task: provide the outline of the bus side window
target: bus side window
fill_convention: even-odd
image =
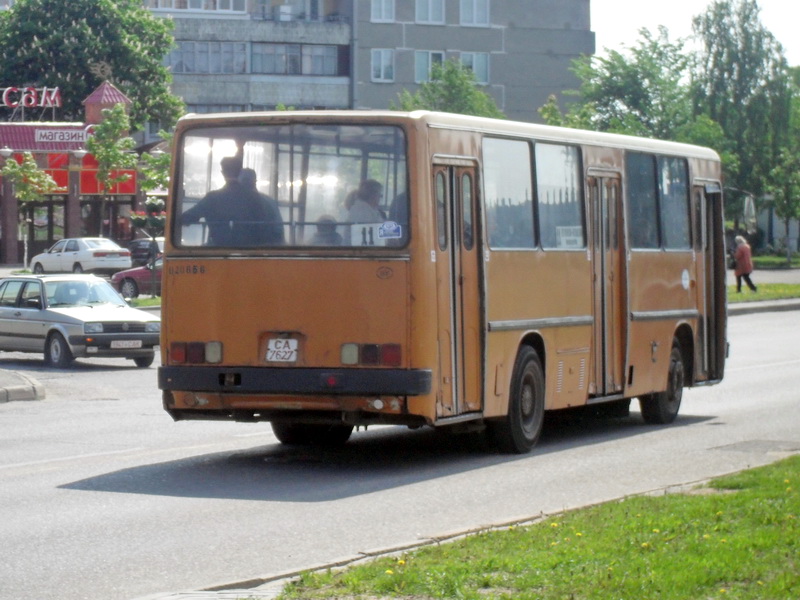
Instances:
[[[435,189],[436,216],[439,250],[446,250],[448,246],[447,237],[447,217],[446,204],[447,198],[446,191],[447,189],[445,175],[443,171],[436,172]]]
[[[656,187],[655,157],[651,155],[633,152],[628,152],[626,158],[626,173],[628,181],[628,229],[632,249],[655,249],[659,247],[658,226],[658,215]]]

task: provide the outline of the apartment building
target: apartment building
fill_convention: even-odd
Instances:
[[[432,64],[455,58],[472,69],[478,81],[510,118],[527,121],[539,121],[538,109],[550,95],[576,88],[579,83],[570,70],[572,59],[595,52],[594,34],[590,29],[590,0],[144,0],[156,16],[173,19],[177,47],[166,59],[174,75],[173,93],[183,98],[191,112],[245,111],[268,109],[281,105],[303,108],[388,108],[404,88],[412,92],[429,77]]]

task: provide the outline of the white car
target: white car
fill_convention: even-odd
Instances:
[[[132,359],[138,367],[148,368],[154,360],[156,348],[160,342],[160,319],[157,315],[130,307],[107,281],[93,275],[45,275],[41,276],[13,276],[0,280],[0,350],[9,351],[43,353],[46,365],[61,368],[68,367],[75,357],[116,357]]]
[[[97,272],[110,274],[119,270],[131,268],[132,264],[130,251],[121,247],[113,241],[106,238],[90,238],[69,238],[58,241],[46,252],[34,256],[30,262],[30,268],[33,273],[40,274],[47,272],[55,273],[66,272],[80,273],[85,272]]]

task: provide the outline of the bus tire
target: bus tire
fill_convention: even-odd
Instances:
[[[529,452],[537,442],[543,428],[544,414],[545,378],[540,359],[536,351],[528,346],[523,346],[520,351],[516,360],[510,392],[508,413],[504,419],[491,423],[490,432],[500,451],[504,453],[522,454]]]
[[[671,351],[667,387],[666,391],[644,395],[639,398],[641,413],[645,422],[649,424],[667,424],[674,421],[679,412],[685,380],[685,371],[683,358],[679,342],[674,340]]]
[[[287,445],[303,445],[338,446],[344,444],[350,437],[353,429],[352,425],[337,425],[309,424],[289,422],[272,422],[271,426],[274,434],[281,443]]]

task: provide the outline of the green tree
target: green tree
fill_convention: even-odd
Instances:
[[[473,72],[453,59],[440,64],[434,64],[431,70],[430,80],[422,84],[414,95],[404,89],[399,95],[399,109],[408,111],[417,110],[429,110],[498,118],[505,118],[492,97],[480,89],[476,82]],[[392,104],[391,108],[398,108]]]
[[[788,242],[789,236],[790,220],[800,218],[800,153],[786,148],[780,155],[777,163],[770,172],[770,183],[767,189],[772,195],[772,202],[776,216],[783,221],[785,229],[787,264],[791,264],[792,250]]]
[[[33,202],[42,200],[47,195],[63,191],[48,173],[39,168],[31,152],[25,152],[21,162],[11,159],[6,160],[4,167],[0,171],[0,175],[12,183],[14,187],[14,194],[19,201],[23,203]],[[24,264],[28,262],[27,227],[23,227]],[[19,212],[21,219],[25,213],[24,210]]]
[[[742,190],[748,190],[758,197],[765,191],[770,172],[788,141],[792,89],[790,73],[781,45],[759,20],[760,9],[756,0],[716,0],[705,13],[694,18],[693,29],[703,47],[695,64],[693,93],[696,111],[719,123],[738,155],[739,169],[728,176],[728,186]],[[742,212],[741,202],[735,201],[727,204],[728,213],[738,220]]]
[[[154,17],[141,0],[17,0],[8,10],[0,12],[0,45],[4,50],[3,60],[0,64],[0,82],[60,88],[63,105],[62,116],[65,120],[83,121],[83,100],[104,80],[110,80],[134,102],[131,111],[132,123],[138,128],[148,121],[158,121],[171,126],[183,110],[182,102],[168,91],[172,76],[161,61],[174,44],[171,21]]]
[[[141,156],[140,175],[139,185],[142,190],[146,192],[164,189],[168,187],[171,162],[171,156],[169,152],[157,151],[153,153],[143,153]],[[166,143],[167,147],[171,147],[173,134],[161,129],[159,136]]]
[[[577,107],[571,115],[583,115],[590,118],[593,129],[674,140],[677,129],[692,121],[692,107],[689,82],[690,58],[684,51],[684,42],[670,42],[667,28],[659,27],[657,36],[645,29],[640,30],[640,37],[637,43],[623,52],[612,50],[604,57],[581,57],[575,61],[573,70],[582,82],[579,92],[583,105],[588,105],[591,110],[587,112],[585,108]]]

